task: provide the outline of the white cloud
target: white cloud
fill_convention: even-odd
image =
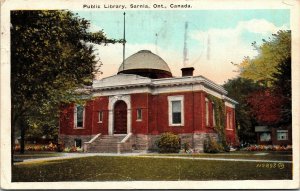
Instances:
[[[250,43],[243,40],[242,36],[245,32],[249,32],[261,35],[260,39],[273,33],[281,29],[285,29],[285,26],[277,27],[274,24],[264,20],[253,19],[253,20],[239,22],[234,28],[227,28],[223,29],[213,28],[206,31],[191,31],[190,36],[199,43],[199,48],[189,48],[189,62],[195,69],[195,75],[202,75],[220,84],[237,75],[237,73],[233,72],[236,68],[230,62],[238,63],[241,62],[245,55],[252,57],[258,54],[253,48]],[[143,49],[151,50],[153,53],[157,54],[167,62],[174,76],[181,76],[182,60],[182,52],[179,52],[172,49],[164,49],[154,44],[132,44],[128,43],[126,46],[126,57],[127,57]],[[114,75],[118,72],[118,69],[122,62],[122,55],[123,49],[121,44],[113,44],[115,45],[101,46],[97,45],[95,46],[98,50],[99,56],[103,64],[101,70],[103,71],[103,75],[99,76],[101,78]]]
[[[279,30],[283,30],[288,28],[284,25],[280,27],[276,27],[273,23],[266,21],[268,20],[260,19],[253,19],[248,21],[243,21],[238,24],[237,29],[237,30],[241,31],[246,30],[253,33],[261,34],[265,35],[275,33]]]
[[[285,26],[277,27],[273,24],[263,19],[254,19],[252,20],[239,22],[234,28],[226,28],[224,29],[214,28],[204,31],[193,31],[190,36],[193,39],[197,41],[204,46],[204,53],[195,65],[195,68],[200,68],[200,74],[212,79],[219,83],[222,83],[228,79],[233,77],[238,74],[232,71],[238,69],[230,62],[240,63],[245,56],[255,57],[257,53],[253,48],[250,43],[245,41],[241,36],[247,32],[253,33],[261,39],[269,36],[273,33],[275,33],[279,30],[287,29]],[[255,39],[251,39],[251,41],[255,41]]]

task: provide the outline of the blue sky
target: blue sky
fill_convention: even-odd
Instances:
[[[279,29],[290,29],[290,15],[289,10],[279,9],[270,9],[266,10],[194,10],[184,11],[180,10],[130,11],[126,11],[126,58],[141,49],[149,49],[163,58],[169,65],[174,76],[180,76],[180,68],[184,65],[182,64],[183,56],[184,32],[185,22],[188,22],[188,36],[187,41],[189,65],[194,66],[196,75],[203,75],[221,84],[237,74],[232,71],[235,69],[231,62],[239,63],[244,56],[254,56],[257,54],[250,45],[254,40],[261,44],[261,39],[270,37],[272,33],[276,33]],[[121,39],[123,36],[123,11],[78,11],[79,16],[91,21],[91,30],[94,31],[103,29],[107,36],[111,38]],[[122,45],[96,46],[103,65],[101,77],[105,77],[115,74],[122,60]]]

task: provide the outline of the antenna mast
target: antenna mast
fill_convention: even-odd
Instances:
[[[124,22],[123,27],[124,25],[123,34],[123,70],[124,72],[125,62],[125,45],[126,41],[125,34],[125,15],[126,13],[125,12],[123,13],[124,17]]]
[[[187,53],[188,55],[187,42],[187,36],[188,22],[185,22],[185,29],[184,38],[184,42],[183,57],[183,66],[186,67],[188,63],[188,60],[187,55],[188,57]]]
[[[210,58],[210,36],[208,33],[207,44],[207,57],[206,55],[208,61]]]

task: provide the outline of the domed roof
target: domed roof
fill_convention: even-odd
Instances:
[[[128,73],[137,74],[141,75],[138,71],[142,72],[144,74],[141,76],[145,76],[145,71],[152,72],[152,73],[155,71],[159,73],[163,73],[168,75],[164,77],[170,77],[172,76],[171,71],[169,67],[165,61],[162,58],[148,50],[141,50],[125,59],[125,65],[123,62],[119,68],[118,73]],[[161,78],[159,77],[153,77],[156,78]],[[150,77],[150,75],[147,76]]]

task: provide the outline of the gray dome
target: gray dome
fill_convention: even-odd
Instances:
[[[162,58],[148,50],[141,50],[125,59],[125,65],[123,62],[119,68],[118,73],[130,73],[130,71],[135,71],[132,73],[137,73],[136,71],[147,71],[151,70],[152,72],[155,71],[168,74],[169,75],[165,77],[169,77],[172,76],[171,71],[168,65]]]

